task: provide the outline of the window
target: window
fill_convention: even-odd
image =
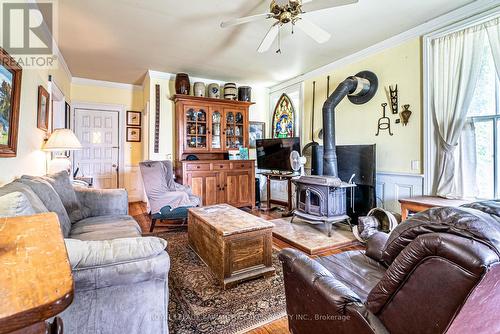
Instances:
[[[475,182],[466,193],[471,197],[483,198],[485,199],[500,198],[500,82],[496,71],[493,57],[488,40],[486,38],[483,53],[480,75],[468,113],[468,120],[461,139],[460,146],[465,148],[471,158],[466,160],[468,161],[471,173],[475,173]]]
[[[273,134],[273,138],[290,138],[294,137],[295,133],[295,110],[293,104],[291,100],[287,94],[283,93],[277,103],[274,110],[273,119],[273,129],[272,127]]]

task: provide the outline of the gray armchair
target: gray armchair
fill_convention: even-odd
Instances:
[[[182,224],[171,224],[166,226],[177,228],[187,226],[187,219],[188,209],[192,207],[198,207],[201,203],[201,199],[192,193],[190,188],[179,184],[174,181],[173,168],[171,161],[145,161],[140,163],[140,168],[144,186],[148,200],[148,205],[152,221],[150,232],[153,232],[157,220],[176,221],[182,220]]]

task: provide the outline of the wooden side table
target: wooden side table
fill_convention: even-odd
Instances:
[[[293,209],[292,196],[292,179],[298,176],[293,174],[282,174],[266,173],[262,173],[266,177],[267,183],[267,206],[266,210],[268,211],[272,210],[271,205],[274,204],[285,207],[287,209],[287,213],[291,213]],[[271,180],[282,181],[287,181],[287,202],[283,201],[272,199],[271,188]]]
[[[40,215],[6,218],[0,218],[0,334],[13,333],[17,334],[24,333],[34,334],[43,333],[63,333],[62,319],[58,318],[50,324],[45,321],[55,316],[67,308],[73,300],[73,282],[72,273],[58,219],[56,213],[45,213]]]
[[[399,201],[401,205],[402,221],[406,220],[410,213],[415,213],[427,210],[428,209],[436,207],[457,207],[472,202],[470,201],[464,200],[448,199],[440,197],[432,196],[420,196],[416,197],[404,199],[400,199]]]

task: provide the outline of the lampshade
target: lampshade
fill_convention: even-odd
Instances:
[[[77,150],[82,149],[82,145],[72,130],[68,129],[56,129],[51,135],[48,140],[45,144],[43,148],[44,151],[64,151]]]

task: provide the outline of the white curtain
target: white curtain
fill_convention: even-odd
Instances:
[[[497,18],[490,21],[485,24],[487,31],[488,37],[492,52],[497,73],[500,78],[500,18]]]
[[[476,134],[474,122],[469,118],[464,125],[458,147],[458,151],[455,157],[457,159],[457,163],[455,167],[455,188],[458,195],[464,198],[475,198],[479,191],[477,184],[476,170],[477,166],[476,151]]]
[[[481,64],[480,60],[486,34],[484,26],[476,26],[432,40],[432,60],[433,64],[432,73],[432,113],[434,117],[434,123],[438,138],[437,153],[437,167],[434,188],[435,193],[439,196],[450,198],[458,198],[463,196],[457,186],[455,174],[456,170],[454,152],[459,140],[466,121],[467,114],[477,81]]]

